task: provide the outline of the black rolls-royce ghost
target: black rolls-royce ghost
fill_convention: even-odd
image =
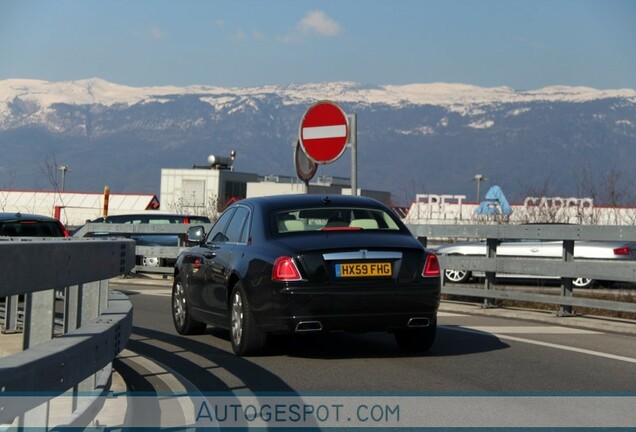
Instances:
[[[234,352],[240,356],[257,354],[264,348],[269,334],[277,333],[347,331],[357,332],[386,331],[393,333],[400,348],[410,351],[427,351],[435,339],[440,292],[440,273],[437,258],[432,252],[425,250],[390,208],[371,198],[346,196],[288,195],[244,199],[226,208],[208,234],[202,227],[190,227],[187,240],[196,245],[183,251],[176,261],[172,294],[172,314],[175,327],[179,334],[201,334],[208,324],[229,329]]]

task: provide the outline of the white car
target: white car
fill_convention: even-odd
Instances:
[[[585,259],[636,260],[636,243],[632,242],[608,241],[576,241],[574,248],[574,258]],[[562,241],[512,240],[505,240],[497,245],[497,256],[514,257],[561,258],[563,251]],[[486,241],[477,241],[475,242],[461,242],[443,245],[435,249],[436,255],[459,256],[486,256],[487,250]],[[452,283],[466,283],[473,277],[485,277],[485,272],[445,269],[444,274],[445,280]],[[558,279],[558,277],[526,275],[521,275],[497,273],[497,278],[519,278]],[[588,288],[594,285],[595,280],[587,278],[576,278],[572,280],[574,286],[580,288]]]

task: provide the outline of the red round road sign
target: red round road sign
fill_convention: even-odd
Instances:
[[[309,159],[319,164],[327,164],[335,161],[343,154],[348,140],[349,130],[349,124],[347,116],[341,108],[333,102],[327,101],[321,101],[310,107],[305,114],[301,122],[299,133],[299,140],[302,148]]]

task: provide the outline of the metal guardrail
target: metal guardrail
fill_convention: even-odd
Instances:
[[[490,248],[491,257],[440,256],[441,267],[460,270],[483,271],[486,275],[483,289],[443,285],[442,293],[483,298],[485,306],[494,306],[492,299],[504,299],[561,305],[560,315],[570,315],[574,306],[636,313],[636,304],[623,302],[593,299],[574,296],[571,278],[582,277],[601,280],[636,282],[636,262],[622,262],[583,260],[575,260],[572,255],[575,240],[613,241],[636,241],[636,226],[610,226],[535,224],[529,225],[416,225],[407,225],[413,234],[424,242],[430,239],[485,239]],[[179,237],[179,246],[136,246],[136,255],[174,259],[185,247],[185,234],[190,225],[178,224],[155,225],[149,224],[87,224],[74,236],[86,236],[107,232],[114,236],[132,237],[136,235],[173,234]],[[496,257],[496,245],[503,239],[563,240],[563,256],[562,260],[502,257]],[[561,291],[559,296],[503,290],[495,285],[496,273],[523,274],[561,278]],[[169,275],[174,271],[171,266],[152,267],[137,265],[132,271],[157,273]],[[205,223],[206,232],[213,225]]]
[[[183,249],[187,247],[185,239],[188,228],[195,225],[185,224],[124,224],[102,223],[88,223],[74,233],[74,237],[84,238],[89,237],[116,237],[133,238],[143,236],[157,236],[158,243],[171,242],[175,245],[137,245],[135,254],[137,257],[133,272],[162,274],[171,275],[174,270],[169,264],[170,260],[174,260]],[[143,257],[159,258],[163,262],[156,266],[143,265]],[[214,224],[195,224],[199,226],[204,226],[207,232]],[[176,238],[160,240],[160,237],[172,237]]]
[[[574,259],[573,252],[576,240],[605,241],[636,241],[636,227],[632,226],[546,225],[408,225],[410,231],[425,244],[431,239],[485,239],[488,253],[485,257],[465,256],[439,256],[440,266],[444,269],[450,269],[485,272],[486,276],[483,289],[450,286],[443,283],[442,293],[447,294],[484,298],[484,306],[493,306],[492,299],[502,299],[561,305],[559,315],[571,315],[573,306],[636,313],[636,304],[624,302],[594,299],[574,296],[572,278],[581,277],[593,279],[629,282],[636,282],[636,261],[626,262],[616,262],[605,260]],[[562,259],[543,259],[504,257],[496,257],[497,243],[503,239],[562,240],[563,244]],[[495,286],[496,273],[523,274],[561,278],[561,290],[559,296],[506,290]]]
[[[15,344],[12,354],[0,358],[0,424],[11,424],[18,417],[17,426],[27,428],[32,423],[46,425],[49,401],[59,395],[103,391],[110,379],[111,362],[126,344],[132,331],[132,304],[123,294],[108,291],[108,280],[131,270],[134,263],[134,242],[130,240],[26,238],[0,238],[0,299],[5,297],[4,332],[17,334],[0,336],[4,348],[10,339]],[[21,328],[17,323],[18,309],[23,310]],[[64,294],[63,299],[56,299],[56,292]],[[72,407],[75,412],[89,407]]]

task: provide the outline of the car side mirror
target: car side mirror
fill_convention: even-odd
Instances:
[[[188,244],[200,244],[204,241],[205,237],[205,230],[203,226],[194,226],[187,229],[186,240]]]

